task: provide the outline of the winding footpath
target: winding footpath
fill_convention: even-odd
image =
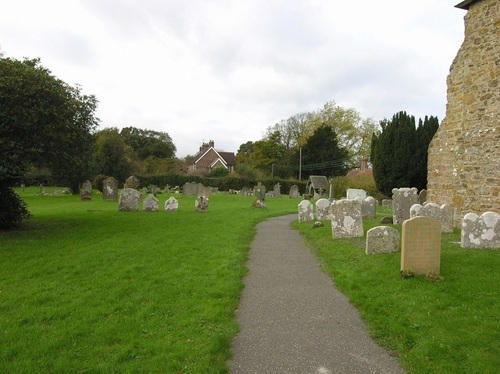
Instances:
[[[343,294],[335,288],[331,280],[320,268],[319,261],[306,249],[302,236],[289,225],[297,215],[289,215],[270,219],[258,224],[256,236],[251,247],[248,265],[249,273],[246,277],[238,314],[240,333],[233,341],[232,348],[234,356],[230,364],[230,373],[235,374],[262,374],[273,373],[310,374],[371,373],[404,374],[397,359],[375,343],[369,336],[356,308],[351,305]]]

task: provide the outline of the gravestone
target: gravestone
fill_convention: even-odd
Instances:
[[[427,191],[426,189],[422,189],[419,193],[418,195],[419,201],[420,204],[423,205],[427,202]]]
[[[372,219],[376,217],[376,211],[377,203],[376,199],[371,196],[369,196],[362,200],[362,217]]]
[[[125,188],[121,190],[120,195],[118,209],[120,211],[137,211],[139,206],[139,201],[141,196],[140,192],[134,189],[129,188]]]
[[[39,188],[39,195],[41,196],[45,196],[46,194],[45,189],[42,183],[41,185],[40,183]]]
[[[275,186],[274,184],[273,191],[274,197],[279,198],[281,198],[281,186],[278,182]]]
[[[266,194],[266,190],[265,186],[260,183],[262,182],[259,182],[257,186],[254,187],[254,195],[256,199],[256,200],[265,201]]]
[[[316,219],[319,220],[331,220],[332,217],[331,212],[331,203],[328,199],[324,198],[320,198],[322,199],[317,200],[315,204],[316,208]]]
[[[82,201],[90,201],[92,197],[92,186],[91,182],[87,180],[87,181],[84,182],[82,188],[80,192],[80,196]]]
[[[198,190],[197,193],[198,196],[203,196],[208,198],[210,195],[212,189],[211,187],[207,187],[203,186],[204,185],[200,183],[197,187]]]
[[[312,204],[309,200],[302,200],[298,205],[298,221],[300,222],[304,222],[313,221],[314,219],[313,205]]]
[[[246,186],[244,186],[240,191],[240,195],[244,197],[246,197],[250,195],[249,192],[249,188]]]
[[[118,182],[115,178],[111,177],[109,177],[103,181],[103,199],[105,200],[116,201],[118,198]]]
[[[410,217],[423,216],[433,218],[441,222],[442,232],[447,233],[453,232],[454,208],[445,204],[440,207],[436,204],[431,202],[422,206],[421,204],[415,204],[411,206],[410,211]]]
[[[299,197],[299,189],[297,185],[292,185],[290,189],[289,196],[289,198],[294,199],[295,199]]]
[[[385,226],[380,226],[371,228],[367,231],[366,240],[366,244],[365,253],[370,254],[385,253],[398,252],[399,248],[400,239],[400,235],[399,231],[391,227]]]
[[[140,187],[140,182],[138,178],[133,175],[126,179],[124,186],[124,188],[138,189],[139,185]]]
[[[177,212],[179,207],[178,200],[173,197],[170,197],[170,198],[166,200],[164,208],[166,212]]]
[[[182,190],[183,195],[188,196],[190,195],[190,184],[191,183],[187,182],[183,185]]]
[[[205,196],[200,196],[196,199],[195,204],[195,210],[198,212],[206,212],[208,211],[209,203],[209,198]]]
[[[166,194],[170,194],[170,187],[168,183],[164,188],[164,193]]]
[[[158,206],[159,206],[158,202],[160,202],[158,200],[153,193],[151,193],[144,199],[143,204],[143,210],[146,211],[150,211],[154,212],[158,211]]]
[[[385,207],[392,208],[392,199],[382,199],[382,206]]]
[[[441,223],[433,218],[418,216],[409,219],[403,222],[402,229],[401,271],[413,270],[416,275],[424,275],[430,273],[439,275],[440,271],[441,243]]]
[[[365,199],[367,196],[367,195],[366,191],[361,189],[357,189],[349,188],[346,193],[347,197],[347,199],[353,200],[360,196],[361,199]]]
[[[393,205],[393,220],[394,224],[402,224],[406,220],[410,218],[410,209],[412,205],[418,203],[418,196],[416,188],[395,188],[392,190],[393,196],[392,195]]]
[[[354,200],[344,199],[342,200],[338,200],[331,203],[331,211],[332,217],[331,221],[332,227],[332,234],[333,238],[343,238],[362,237],[364,233],[363,231],[362,214],[361,204],[360,200]]]
[[[486,212],[479,216],[474,213],[468,213],[464,216],[462,221],[461,242],[461,248],[500,248],[500,214],[493,212]]]

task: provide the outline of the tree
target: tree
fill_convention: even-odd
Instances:
[[[349,159],[348,151],[339,145],[338,138],[336,133],[331,126],[325,124],[315,130],[313,134],[308,139],[302,150],[302,176],[305,180],[311,175],[324,175],[330,177],[345,175],[347,171],[347,163]]]
[[[131,148],[125,144],[117,128],[107,128],[100,131],[95,134],[95,146],[94,155],[95,173],[113,177],[119,181],[123,181],[131,175],[133,161],[132,156],[133,152]]]
[[[429,144],[439,125],[437,117],[425,117],[424,121],[420,120],[417,128],[415,124],[415,118],[402,111],[394,115],[391,121],[385,120],[381,121],[381,132],[372,137],[371,158],[374,177],[378,190],[387,195],[391,195],[393,188],[407,187],[426,188],[427,182],[427,151]]]
[[[77,190],[79,182],[89,169],[92,146],[92,132],[99,122],[94,113],[97,105],[96,97],[82,94],[79,86],[73,87],[51,75],[51,72],[42,66],[39,59],[21,61],[8,58],[0,58],[0,151],[2,158],[0,165],[0,181],[11,185],[21,177],[31,165],[38,166],[47,166],[51,168],[53,175],[69,183],[71,187]]]
[[[150,130],[145,130],[133,127],[126,127],[121,130],[120,134],[127,145],[131,146],[141,160],[144,160],[150,156],[153,156],[159,158],[171,158],[175,156],[176,148],[172,141],[171,137],[166,132],[162,132]]]
[[[93,137],[92,133],[99,121],[94,115],[98,103],[94,96],[83,95],[79,86],[73,87],[52,75],[50,71],[42,66],[39,59],[30,59],[18,60],[0,57],[0,152],[2,156],[0,162],[0,185],[10,188],[33,166],[50,168],[53,176],[61,182],[66,183],[74,190],[78,190],[79,182],[88,175],[90,168]],[[2,196],[13,196],[8,192],[2,192]],[[16,220],[11,217],[10,222],[14,224]],[[1,206],[14,206],[9,204]]]

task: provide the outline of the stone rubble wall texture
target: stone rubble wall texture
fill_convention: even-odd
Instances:
[[[465,23],[465,38],[451,66],[447,81],[447,99],[446,116],[430,144],[428,152],[428,201],[451,205],[456,209],[454,226],[459,227],[465,214],[472,212],[478,214],[488,211],[500,212],[500,91],[499,87],[500,73],[500,0],[482,0],[472,4],[464,17]]]
[[[424,205],[418,204],[411,205],[413,206],[410,209],[410,216],[411,218],[419,216],[423,216],[433,218],[441,222],[442,228],[442,233],[449,233],[453,232],[454,208],[448,205],[444,204],[440,206],[434,203],[430,202]]]
[[[361,201],[357,200],[352,200],[344,199],[342,200],[334,201],[331,205],[331,211],[332,217],[331,221],[332,227],[332,235],[334,239],[339,238],[345,238],[362,237],[364,234],[363,227]]]
[[[367,231],[366,240],[366,246],[365,251],[366,255],[371,254],[399,252],[400,236],[399,231],[394,228],[386,226],[378,226],[374,227]]]
[[[461,241],[461,248],[500,248],[500,214],[493,212],[486,212],[479,216],[474,213],[467,213],[464,217],[462,222]]]
[[[402,224],[406,220],[410,218],[410,210],[413,205],[418,203],[418,189],[414,188],[395,188],[392,190],[393,196],[392,195],[393,209],[393,224]]]

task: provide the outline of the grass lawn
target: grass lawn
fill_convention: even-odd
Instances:
[[[255,232],[255,224],[269,216],[296,212],[297,201],[287,198],[267,200],[268,209],[251,208],[252,198],[222,194],[211,196],[209,211],[205,213],[194,212],[195,197],[176,196],[180,204],[179,212],[117,212],[117,202],[104,202],[101,196],[94,195],[91,202],[81,202],[78,196],[37,196],[38,188],[27,188],[18,192],[26,202],[33,215],[22,230],[0,233],[0,373],[99,373],[126,373],[222,373],[227,371],[226,363],[230,356],[230,341],[239,330],[234,317],[238,304],[249,246]],[[167,195],[159,195],[161,208]]]
[[[332,278],[337,287],[348,296],[351,302],[358,308],[372,335],[378,342],[397,353],[405,369],[410,373],[500,373],[500,250],[460,249],[460,231],[442,235],[441,279],[430,280],[424,276],[405,279],[399,275],[401,253],[365,255],[365,238],[332,240],[330,225],[314,230],[310,224],[300,224],[295,221],[294,225],[305,237],[309,248],[320,260],[324,269]],[[384,215],[391,215],[390,211],[379,206],[377,219],[364,221],[365,234],[369,228],[380,225],[380,218]],[[401,226],[393,226],[400,230]]]
[[[230,355],[230,344],[238,329],[235,319],[248,252],[256,223],[271,216],[296,213],[299,200],[267,199],[268,209],[251,208],[252,198],[220,194],[211,196],[209,213],[194,212],[194,197],[176,196],[180,203],[180,212],[117,212],[117,202],[105,202],[98,194],[89,202],[81,202],[78,196],[37,196],[38,188],[18,189],[33,215],[22,230],[0,233],[0,372],[5,373],[225,373]],[[459,245],[459,233],[445,234],[442,240],[441,279],[429,280],[424,277],[404,279],[399,275],[400,253],[364,255],[364,238],[332,240],[329,222],[323,228],[312,229],[310,224],[294,222],[294,226],[303,234],[310,249],[317,255],[325,270],[361,313],[375,339],[396,353],[408,373],[497,373],[500,367],[500,250],[462,250]],[[377,219],[364,221],[365,230],[377,225],[381,216],[391,212],[380,207]],[[168,196],[159,195],[161,209]]]

